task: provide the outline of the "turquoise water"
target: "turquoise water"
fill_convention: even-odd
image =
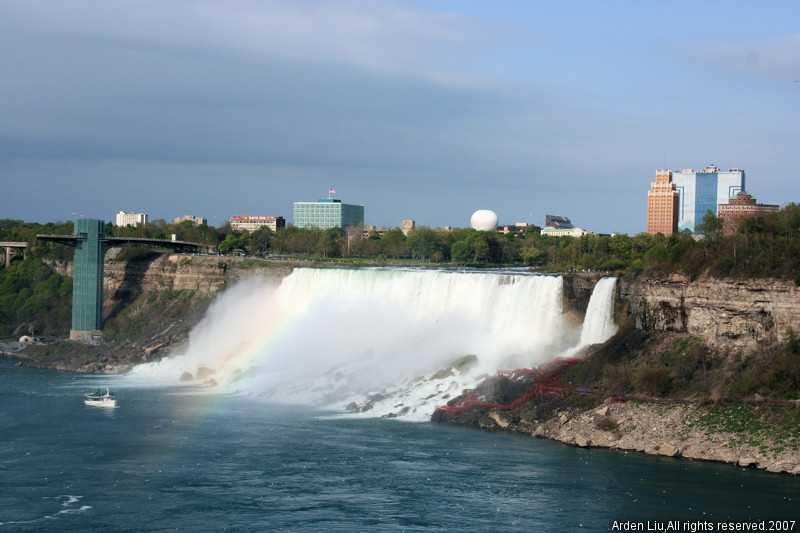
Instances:
[[[20,368],[6,358],[0,361],[0,531],[607,531],[616,521],[698,520],[716,523],[723,521],[797,519],[800,514],[800,479],[725,465],[687,461],[606,450],[574,448],[548,441],[463,428],[385,419],[352,419],[308,408],[283,406],[230,396],[216,396],[179,388],[161,390],[126,387],[124,380]],[[107,383],[117,392],[118,408],[110,410],[82,405],[82,392]]]

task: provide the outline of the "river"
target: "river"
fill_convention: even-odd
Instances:
[[[800,479],[721,464],[694,462],[600,449],[583,449],[528,437],[386,418],[354,418],[314,408],[275,404],[262,398],[231,393],[212,393],[192,386],[145,387],[130,380],[16,367],[14,359],[0,359],[0,531],[580,531],[604,531],[626,523],[654,527],[676,519],[684,526],[799,518]],[[114,409],[84,406],[81,393],[106,384],[116,391],[119,405]]]

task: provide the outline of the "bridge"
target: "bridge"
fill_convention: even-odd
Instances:
[[[36,235],[38,240],[54,242],[74,247],[72,328],[70,332],[70,340],[88,340],[99,339],[103,325],[103,283],[105,251],[110,247],[126,244],[139,244],[167,248],[182,252],[196,252],[200,245],[196,243],[172,240],[123,237],[107,237],[104,232],[105,224],[103,220],[89,219],[77,219],[74,224],[74,235]]]
[[[23,258],[25,257],[25,250],[28,246],[28,242],[18,242],[0,241],[0,248],[3,248],[5,255],[5,267],[9,267],[11,260],[12,253],[16,250],[22,250]]]

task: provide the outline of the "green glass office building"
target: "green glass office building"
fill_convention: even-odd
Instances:
[[[327,198],[329,199],[320,199],[315,202],[295,202],[293,212],[293,223],[295,227],[308,228],[314,227],[324,229],[337,227],[346,228],[364,223],[364,206],[358,205],[345,204],[337,199]]]

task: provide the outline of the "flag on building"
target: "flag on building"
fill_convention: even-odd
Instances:
[[[336,194],[336,191],[334,189],[330,188],[329,190],[329,194]]]

